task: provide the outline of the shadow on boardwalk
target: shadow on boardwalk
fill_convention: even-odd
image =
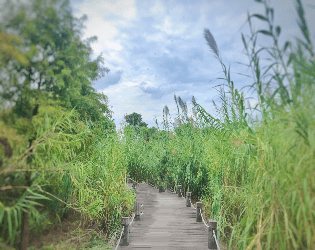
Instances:
[[[185,199],[179,197],[169,191],[159,193],[158,190],[146,184],[138,184],[136,191],[138,200],[143,206],[141,210],[143,213],[139,221],[135,221],[130,225],[129,246],[120,246],[116,249],[124,250],[131,249],[146,249],[167,250],[172,249],[176,250],[183,249],[208,249],[208,230],[202,222],[196,222],[196,210],[192,207],[186,207]]]

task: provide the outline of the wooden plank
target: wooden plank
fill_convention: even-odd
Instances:
[[[117,248],[121,250],[134,249],[143,249],[166,250],[171,249],[175,250],[202,249],[208,249],[208,231],[206,226],[202,222],[196,223],[196,210],[192,207],[186,207],[186,201],[181,197],[168,191],[159,193],[159,190],[152,187],[146,184],[138,184],[136,191],[139,203],[143,205],[141,209],[143,213],[141,216],[139,221],[135,221],[130,225],[129,244],[128,246],[120,246]]]

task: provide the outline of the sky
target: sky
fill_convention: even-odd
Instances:
[[[135,112],[141,114],[144,122],[150,127],[155,125],[155,118],[161,125],[164,105],[169,107],[171,117],[175,117],[177,110],[173,94],[180,96],[191,108],[190,102],[192,97],[211,114],[216,114],[211,100],[218,101],[218,92],[214,87],[225,82],[214,78],[224,77],[221,66],[206,43],[204,36],[204,28],[209,29],[216,41],[224,64],[231,67],[231,78],[234,82],[236,87],[240,88],[253,83],[253,78],[246,77],[237,73],[252,75],[251,71],[237,61],[248,65],[248,59],[244,53],[244,48],[241,37],[242,32],[246,37],[250,34],[247,19],[247,11],[251,14],[264,14],[265,10],[263,5],[251,0],[103,0],[70,0],[74,16],[79,17],[87,14],[86,28],[82,38],[97,36],[99,40],[92,45],[94,53],[93,57],[103,54],[105,65],[110,71],[106,76],[96,81],[94,85],[97,91],[108,96],[115,123],[118,129],[125,115]],[[275,10],[275,24],[281,26],[280,47],[289,39],[293,41],[295,36],[302,37],[296,21],[297,17],[293,0],[271,0],[270,4]],[[311,37],[314,41],[315,28],[310,24],[315,23],[315,12],[313,0],[302,1],[306,14],[306,19],[311,32]],[[271,40],[263,36],[258,36],[258,45],[262,46],[271,45]],[[267,28],[265,24],[260,21],[254,23],[255,30]],[[249,92],[246,97],[256,97]],[[252,98],[251,105],[256,102]]]

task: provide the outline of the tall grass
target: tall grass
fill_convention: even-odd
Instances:
[[[265,7],[265,15],[258,14],[248,15],[248,22],[251,33],[250,37],[241,36],[249,62],[248,66],[252,71],[254,82],[249,88],[257,94],[257,105],[251,109],[246,104],[245,94],[237,88],[231,77],[230,69],[225,66],[219,52],[219,47],[210,31],[205,28],[204,37],[222,68],[225,82],[219,90],[220,105],[215,104],[216,116],[210,114],[192,98],[193,107],[191,117],[186,104],[179,96],[173,96],[178,110],[172,126],[167,105],[163,110],[163,130],[159,130],[150,136],[129,126],[125,126],[122,141],[117,134],[108,134],[100,124],[81,123],[74,113],[69,114],[50,107],[44,107],[32,121],[37,136],[32,161],[25,165],[28,155],[23,153],[24,138],[18,136],[18,130],[24,129],[22,120],[16,122],[16,129],[1,121],[0,135],[5,136],[16,149],[11,159],[3,159],[4,165],[13,167],[1,171],[2,189],[8,188],[6,182],[10,178],[20,179],[20,171],[33,171],[34,182],[21,197],[18,202],[8,199],[0,203],[0,217],[1,237],[13,246],[21,224],[21,212],[30,208],[31,224],[38,229],[43,216],[48,212],[60,215],[66,214],[71,206],[87,218],[94,220],[107,235],[119,230],[120,217],[130,215],[134,196],[125,186],[125,176],[127,172],[135,179],[139,181],[149,178],[158,185],[171,185],[176,188],[177,184],[182,184],[184,193],[191,190],[194,199],[203,201],[205,217],[218,220],[220,241],[226,241],[230,249],[315,249],[315,88],[315,65],[314,50],[304,15],[304,10],[300,0],[296,0],[296,7],[299,18],[298,23],[304,38],[296,40],[296,45],[288,41],[280,46],[281,27],[274,24],[274,11],[265,0],[256,0]],[[258,34],[271,38],[274,46],[257,48]],[[254,17],[267,24],[267,29],[255,31],[252,24]],[[270,64],[261,68],[260,56],[263,51],[270,55]],[[43,205],[42,211],[38,205]]]
[[[254,82],[250,87],[257,95],[257,105],[250,110],[245,101],[245,94],[237,89],[231,78],[230,69],[225,66],[220,56],[219,49],[210,31],[205,29],[204,36],[210,48],[221,65],[223,70],[225,83],[220,92],[221,105],[216,105],[218,117],[211,115],[193,99],[194,114],[189,118],[187,114],[187,106],[180,98],[175,96],[178,112],[173,131],[167,129],[158,131],[148,142],[141,137],[137,140],[126,140],[129,172],[139,179],[150,178],[159,183],[182,184],[185,191],[192,191],[195,198],[203,201],[205,205],[204,213],[209,217],[219,222],[220,239],[227,242],[230,249],[315,249],[315,243],[315,132],[315,91],[314,87],[315,77],[314,51],[305,19],[303,6],[300,0],[295,1],[299,19],[298,23],[304,39],[296,39],[296,45],[289,41],[280,46],[279,39],[282,28],[274,24],[274,10],[269,6],[268,1],[257,1],[265,7],[265,15],[258,14],[248,15],[248,22],[251,34],[248,40],[242,33],[241,37],[250,63],[246,66],[252,69]],[[257,48],[258,35],[271,39],[273,46]],[[255,31],[252,24],[252,19],[258,19],[267,25],[267,29]],[[270,64],[261,68],[260,56],[263,51],[270,55]],[[251,114],[254,109],[258,116]],[[163,113],[165,118],[166,113],[164,108]]]
[[[29,170],[32,174],[33,184],[23,193],[19,193],[20,197],[17,201],[13,195],[1,196],[0,209],[0,226],[1,230],[0,239],[11,245],[17,245],[20,232],[22,212],[28,208],[30,212],[30,227],[38,236],[53,223],[65,217],[74,215],[74,210],[81,215],[82,220],[87,222],[94,221],[96,231],[102,235],[103,241],[114,233],[120,230],[120,218],[131,214],[134,195],[125,185],[126,165],[126,160],[124,156],[124,146],[120,143],[116,134],[107,133],[102,124],[82,123],[75,111],[69,113],[58,110],[54,107],[47,106],[39,109],[39,113],[31,120],[36,132],[37,137],[34,144],[32,161],[25,165],[29,153],[21,156],[18,149],[25,150],[19,145],[24,145],[14,128],[9,129],[5,123],[1,123],[0,135],[4,134],[14,148],[13,158],[6,161],[6,167],[2,167],[0,176],[5,181],[1,184],[1,188],[13,188],[6,183],[13,179],[21,182],[22,173]]]
[[[63,188],[57,185],[51,185],[44,182],[42,186],[52,187],[57,194],[65,199],[70,200],[75,208],[86,218],[92,220],[98,224],[98,228],[107,236],[120,229],[120,217],[130,215],[134,198],[134,194],[126,188],[125,180],[126,172],[126,160],[123,153],[123,146],[119,141],[116,133],[109,134],[102,129],[102,126],[96,126],[89,124],[74,136],[69,135],[69,130],[76,129],[76,125],[69,121],[61,127],[59,132],[48,140],[37,149],[46,166],[55,167],[60,170],[57,181],[63,183]],[[68,179],[69,185],[65,186],[65,179]],[[43,176],[44,181],[49,178],[49,173],[48,176]],[[45,154],[45,159],[41,156]],[[68,158],[67,162],[63,161]]]

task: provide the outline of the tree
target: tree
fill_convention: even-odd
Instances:
[[[131,126],[140,127],[140,128],[143,127],[147,127],[147,123],[143,122],[142,119],[141,114],[140,114],[133,112],[133,113],[129,115],[125,115],[124,118],[127,123]]]
[[[145,127],[141,127],[140,132],[141,135],[146,142],[149,142],[151,138],[156,138],[157,136],[158,129],[155,127],[149,127],[151,128]]]
[[[62,102],[59,104],[69,109],[75,108],[81,115],[82,119],[95,121],[101,119],[110,118],[110,111],[108,107],[108,100],[105,95],[96,93],[92,86],[92,82],[103,76],[109,70],[103,66],[103,59],[100,55],[94,60],[90,60],[92,50],[90,45],[97,37],[90,38],[83,42],[80,38],[82,27],[86,18],[77,19],[72,16],[69,0],[31,0],[26,4],[15,7],[13,1],[7,1],[8,10],[7,17],[0,26],[4,29],[3,34],[10,37],[12,32],[19,37],[21,50],[25,52],[26,61],[20,55],[18,58],[7,55],[1,69],[1,78],[6,80],[1,82],[2,91],[1,98],[16,103],[24,104],[16,108],[22,113],[30,113],[40,102],[40,95],[44,103],[48,97]],[[13,44],[19,43],[11,38]]]
[[[34,127],[39,120],[38,115],[39,110],[47,109],[55,112],[69,112],[74,108],[80,120],[96,122],[98,127],[114,128],[111,119],[111,113],[108,107],[108,98],[103,94],[98,94],[92,86],[92,82],[101,77],[109,70],[103,66],[103,58],[100,56],[91,61],[92,50],[90,44],[97,39],[93,38],[84,41],[80,38],[85,18],[77,19],[72,16],[69,0],[32,0],[19,4],[12,0],[7,0],[5,9],[0,10],[2,17],[0,23],[0,102],[8,101],[14,105],[13,109],[3,110],[0,115],[3,121],[1,127],[10,138],[4,138],[13,142],[17,136],[23,139],[19,143],[23,146],[13,148],[13,152],[20,150],[29,150],[25,162],[25,169],[35,169],[33,150],[37,144],[42,132]],[[6,187],[10,186],[14,187],[19,186],[31,187],[36,178],[29,170],[19,173],[19,178],[14,177],[14,172],[7,173],[0,170],[0,178],[1,186],[6,185],[2,191],[12,200],[4,201],[1,205],[13,208],[22,200],[27,200],[37,199],[42,196],[34,194],[30,195],[30,189],[10,189],[6,192]],[[27,249],[29,238],[29,207],[24,207],[20,212],[15,214],[16,222],[12,228],[11,222],[6,226],[2,220],[4,211],[0,211],[0,228],[1,234],[12,246],[16,233],[12,234],[12,230],[16,232],[21,231],[21,249]],[[76,128],[69,129],[70,133],[76,134]],[[3,161],[2,167],[6,168],[6,161]]]

